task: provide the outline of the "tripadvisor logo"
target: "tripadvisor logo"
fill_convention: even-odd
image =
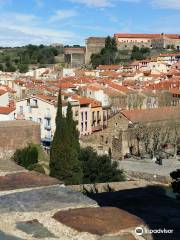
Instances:
[[[138,227],[135,229],[135,233],[139,236],[142,236],[144,232],[143,228],[142,227]]]
[[[136,235],[141,236],[145,233],[146,234],[173,234],[174,230],[170,229],[164,229],[166,228],[162,229],[152,229],[154,230],[150,229],[144,229],[141,227],[137,227],[135,230]]]

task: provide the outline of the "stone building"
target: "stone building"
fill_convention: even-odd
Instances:
[[[65,47],[64,50],[64,59],[65,63],[67,63],[71,68],[78,67],[79,67],[85,64],[85,49],[86,51],[85,47]]]
[[[96,54],[100,52],[101,50],[105,45],[105,39],[107,38],[95,37],[88,37],[90,38],[86,39],[86,49],[85,64],[89,64],[90,62],[91,56],[92,54]]]
[[[163,34],[165,33],[159,34],[128,34],[118,33],[113,36],[117,39],[118,49],[121,50],[132,50],[134,46],[141,47],[146,47],[154,49],[158,49],[171,48],[173,45],[173,48],[179,50],[180,48],[180,34]]]
[[[12,156],[16,149],[20,149],[25,147],[30,143],[39,144],[41,143],[40,138],[40,125],[31,121],[19,120],[18,121],[14,120],[15,121],[4,121],[0,122],[0,137],[1,141],[0,142],[0,160],[4,160]]]
[[[180,107],[161,107],[163,108],[149,109],[144,109],[128,110],[122,111],[114,116],[108,120],[108,127],[100,132],[94,134],[86,137],[82,139],[82,146],[90,146],[97,150],[99,154],[108,154],[109,149],[111,149],[113,159],[119,160],[123,159],[125,155],[130,153],[133,151],[136,155],[137,147],[137,140],[133,135],[130,135],[132,130],[136,128],[138,125],[143,124],[143,126],[153,127],[153,126],[157,128],[158,135],[160,130],[163,126],[167,126],[172,127],[173,121],[176,121],[176,125],[178,122],[178,132],[180,129]],[[174,133],[170,132],[170,137]]]

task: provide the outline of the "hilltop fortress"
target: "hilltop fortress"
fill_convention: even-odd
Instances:
[[[120,50],[132,50],[134,46],[141,47],[147,47],[153,49],[166,49],[170,48],[180,50],[180,34],[163,34],[165,33],[157,34],[131,34],[117,33],[113,35],[116,38],[119,51]],[[101,50],[105,45],[105,38],[99,37],[89,37],[86,41],[85,63],[88,64],[90,61],[91,54],[99,53]]]

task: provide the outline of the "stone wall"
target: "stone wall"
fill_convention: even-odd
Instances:
[[[88,136],[84,136],[81,140],[81,143],[82,147],[92,146],[99,154],[108,154],[110,148],[112,153],[112,157],[117,160],[120,160],[125,154],[129,152],[128,142],[127,139],[127,135],[125,131],[125,129],[127,129],[128,122],[124,117],[119,114],[114,115],[116,116],[111,117],[108,121],[108,127],[100,131]]]
[[[180,39],[175,39],[163,38],[159,38],[157,39],[153,39],[149,42],[124,42],[118,43],[118,49],[121,50],[132,50],[134,46],[136,46],[140,48],[145,47],[155,49],[163,49],[173,45],[175,49],[180,49]]]
[[[86,50],[85,63],[88,64],[90,63],[91,56],[92,54],[96,54],[100,52],[101,50],[105,45],[105,38],[95,37],[91,37],[87,39],[86,42]]]
[[[142,42],[127,42],[123,43],[119,43],[118,45],[118,49],[121,50],[132,50],[134,46],[136,46],[140,48],[145,47],[150,48],[152,47],[152,43],[150,42],[146,43]]]
[[[66,47],[68,48],[64,48],[64,59],[65,63],[66,63],[71,67],[79,67],[85,64],[85,47]]]
[[[25,147],[30,143],[40,144],[41,140],[40,139],[40,125],[36,123],[34,123],[30,121],[18,120],[20,121],[6,121],[0,122],[0,137],[1,141],[0,142],[0,160],[9,158],[12,156],[16,149],[20,149]]]

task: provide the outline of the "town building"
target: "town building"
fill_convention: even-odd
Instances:
[[[173,45],[173,48],[179,50],[180,48],[180,34],[163,34],[165,33],[159,34],[129,34],[121,33],[117,33],[113,35],[116,38],[119,50],[123,50],[127,49],[132,50],[134,46],[140,47],[146,47],[156,49],[162,49],[170,47],[170,49]]]
[[[53,138],[55,132],[56,126],[55,122],[57,110],[57,97],[53,96],[41,95],[36,95],[17,101],[16,106],[15,118],[19,121],[23,119],[32,121],[40,124],[41,128],[41,138],[42,142],[46,145],[50,144]],[[67,104],[69,101],[72,107],[73,117],[74,121],[76,121],[77,125],[80,135],[80,137],[91,134],[92,132],[99,131],[103,129],[103,127],[107,126],[107,121],[106,112],[102,110],[102,106],[100,102],[89,98],[82,97],[77,95],[73,95],[64,93],[62,97],[63,101],[62,107],[63,115],[66,116],[67,110]]]

